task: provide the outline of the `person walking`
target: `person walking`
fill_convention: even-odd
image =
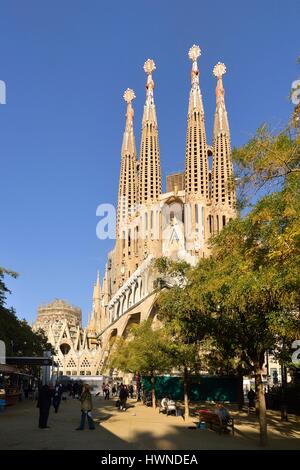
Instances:
[[[121,385],[119,395],[120,406],[119,409],[122,410],[126,411],[126,403],[128,396],[128,391],[126,386],[122,384]]]
[[[78,383],[76,382],[74,382],[72,390],[72,395],[74,399],[78,397]]]
[[[107,383],[104,390],[105,396],[105,400],[109,400],[110,396],[110,389],[108,384]]]
[[[29,397],[29,385],[28,381],[25,381],[23,386],[24,394],[25,399],[28,399]]]
[[[86,418],[87,418],[88,424],[90,430],[95,430],[95,426],[94,421],[93,421],[91,412],[93,407],[92,402],[92,397],[90,392],[90,388],[88,384],[84,384],[82,393],[80,397],[81,405],[81,419],[79,427],[75,429],[78,430],[84,430]]]
[[[142,397],[142,389],[140,384],[138,384],[137,387],[137,401],[141,401]]]
[[[132,398],[133,400],[134,390],[133,384],[130,384],[128,389],[131,400]]]
[[[55,410],[55,413],[59,412],[58,411],[59,406],[61,401],[62,393],[62,385],[57,383],[54,390],[53,395],[53,406]]]
[[[53,393],[53,386],[51,382],[49,382],[48,385],[46,384],[41,387],[38,398],[37,406],[39,409],[39,428],[42,429],[46,429],[50,427],[47,425],[51,404]]]
[[[254,408],[255,406],[255,402],[256,394],[252,388],[251,387],[247,395],[248,400],[248,404],[249,408]]]

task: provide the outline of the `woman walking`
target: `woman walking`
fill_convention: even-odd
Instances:
[[[95,429],[95,425],[92,416],[91,412],[93,407],[92,402],[92,397],[90,392],[90,388],[88,384],[84,384],[82,393],[80,397],[81,405],[81,417],[80,426],[75,430],[84,430],[86,418],[87,418],[88,424],[90,430],[94,430]]]

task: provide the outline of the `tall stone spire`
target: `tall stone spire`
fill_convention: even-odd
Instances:
[[[134,111],[132,106],[132,102],[135,97],[134,91],[128,88],[123,95],[124,99],[127,103],[126,122],[122,145],[121,156],[118,203],[117,222],[117,236],[119,236],[119,229],[127,222],[129,217],[134,211],[137,200],[137,168],[136,147],[133,126]]]
[[[93,295],[93,302],[92,313],[90,318],[88,322],[88,330],[91,331],[100,331],[101,327],[101,302],[102,296],[100,280],[100,274],[98,270],[96,283],[94,284]]]
[[[185,190],[187,195],[193,194],[206,200],[208,197],[208,167],[207,148],[205,126],[203,102],[199,84],[199,72],[197,60],[201,53],[199,46],[193,45],[190,49],[188,55],[192,62],[191,81],[191,87],[189,99],[187,132],[186,141],[185,166]]]
[[[147,75],[146,92],[146,101],[144,106],[144,110],[142,122],[142,130],[140,154],[139,183],[139,203],[143,204],[151,201],[155,201],[161,193],[161,178],[160,155],[158,137],[158,131],[156,113],[153,94],[154,84],[152,73],[156,68],[153,60],[149,59],[144,63],[144,70]]]
[[[102,301],[101,300],[102,295],[101,290],[100,275],[99,270],[97,274],[97,279],[95,285],[94,283],[93,298],[94,305],[98,302]]]
[[[213,156],[212,179],[212,199],[214,204],[226,206],[230,208],[235,208],[236,197],[233,178],[233,168],[231,154],[230,133],[227,114],[224,97],[225,93],[222,81],[222,76],[226,73],[226,68],[224,64],[219,62],[215,66],[212,73],[217,77],[216,96],[216,108],[214,121],[213,140]]]

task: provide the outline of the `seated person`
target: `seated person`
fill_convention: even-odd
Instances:
[[[168,395],[167,397],[165,397],[161,400],[160,409],[161,412],[166,412],[168,407],[169,399]]]
[[[226,425],[229,421],[231,417],[229,412],[222,403],[217,403],[215,413],[219,417],[221,425]]]
[[[176,415],[177,414],[177,410],[175,401],[173,400],[169,397],[167,405],[167,413],[170,412],[175,411]]]

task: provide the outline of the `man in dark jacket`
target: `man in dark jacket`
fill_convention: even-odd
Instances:
[[[62,393],[62,385],[57,383],[54,389],[53,394],[53,406],[55,410],[55,413],[59,412],[58,411],[59,406],[61,401]]]
[[[126,386],[122,384],[121,385],[120,391],[119,393],[119,397],[120,405],[119,409],[125,411],[126,409],[126,403],[128,396],[128,391]]]
[[[133,399],[134,389],[133,385],[131,384],[130,383],[128,390],[129,394],[131,399]]]
[[[49,415],[49,410],[50,410],[53,392],[52,389],[53,388],[52,383],[47,384],[49,385],[46,384],[42,386],[40,390],[38,399],[37,406],[39,409],[39,428],[44,429],[48,428],[47,423]]]

